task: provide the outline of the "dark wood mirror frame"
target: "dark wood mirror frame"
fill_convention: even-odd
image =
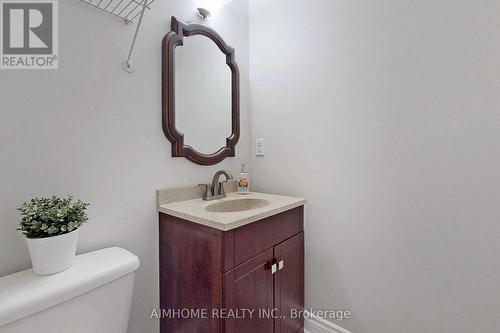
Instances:
[[[202,165],[211,165],[216,164],[222,161],[227,157],[235,157],[235,148],[240,136],[240,109],[239,86],[239,72],[234,55],[234,48],[228,46],[217,32],[210,28],[204,25],[196,23],[184,23],[173,17],[171,19],[171,31],[164,38],[162,44],[162,88],[163,130],[166,136],[172,144],[172,157],[184,157],[193,162]],[[202,35],[211,39],[226,56],[226,63],[229,67],[231,71],[231,113],[232,117],[231,122],[232,133],[226,140],[226,145],[213,154],[204,154],[197,151],[192,147],[184,144],[184,135],[177,130],[175,124],[175,47],[183,45],[183,38],[194,35]]]

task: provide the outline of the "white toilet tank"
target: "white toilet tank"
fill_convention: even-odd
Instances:
[[[45,333],[126,333],[132,301],[135,272],[139,266],[139,260],[137,256],[121,248],[113,247],[83,254],[76,257],[75,264],[69,269],[57,274],[46,276],[38,276],[33,274],[31,269],[6,276],[0,278],[0,333],[26,333],[30,332]]]

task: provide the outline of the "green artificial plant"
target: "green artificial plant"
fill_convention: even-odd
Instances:
[[[74,200],[71,196],[67,198],[60,198],[53,196],[49,198],[35,198],[19,207],[21,217],[19,230],[28,238],[43,238],[56,236],[72,232],[88,221],[88,217],[86,213],[86,209],[89,204],[85,203],[80,200]]]

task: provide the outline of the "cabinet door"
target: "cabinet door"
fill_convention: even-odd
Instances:
[[[273,333],[273,320],[271,316],[259,316],[259,311],[264,310],[270,312],[273,308],[273,277],[270,266],[273,259],[273,249],[270,249],[240,265],[224,274],[224,308],[238,311],[240,315],[245,315],[245,317],[234,319],[230,318],[224,320],[224,333]],[[251,316],[245,309],[255,310]]]
[[[304,323],[302,316],[292,316],[294,310],[298,311],[302,311],[304,307],[304,234],[303,232],[274,247],[276,262],[281,263],[279,271],[274,275],[275,281],[275,288],[274,292],[275,298],[275,307],[279,309],[281,319],[275,319],[275,333],[291,333],[302,332]]]

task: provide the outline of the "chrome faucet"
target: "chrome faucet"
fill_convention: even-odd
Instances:
[[[209,201],[219,199],[225,198],[226,194],[224,188],[223,183],[233,179],[232,175],[228,171],[224,170],[221,170],[216,172],[212,180],[212,184],[199,184],[199,186],[205,186],[204,194],[202,199],[205,201]],[[224,175],[226,179],[224,182],[220,182],[220,175]]]

